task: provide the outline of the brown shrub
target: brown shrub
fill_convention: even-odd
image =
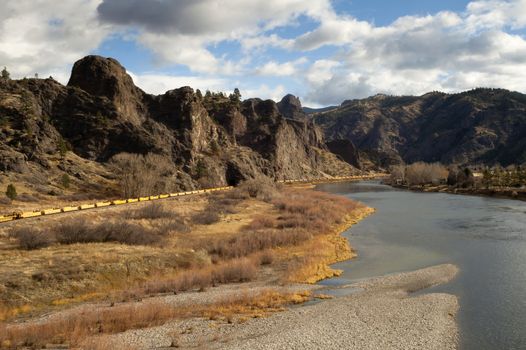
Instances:
[[[245,258],[241,259],[236,259],[206,268],[193,268],[182,272],[175,277],[169,280],[148,281],[140,290],[134,292],[140,294],[151,294],[184,291],[195,289],[203,289],[221,283],[229,283],[250,281],[256,277],[258,262]]]
[[[58,242],[62,244],[87,243],[90,242],[101,242],[104,240],[99,236],[97,231],[85,220],[80,218],[81,219],[73,219],[65,220],[60,223],[52,228],[52,230]]]
[[[160,243],[163,241],[163,237],[157,232],[145,228],[139,225],[129,223],[125,221],[118,221],[114,222],[106,222],[99,225],[95,228],[100,236],[104,239],[102,242],[117,242],[130,245],[152,245]]]
[[[161,235],[166,235],[172,232],[183,233],[187,233],[191,231],[190,227],[187,225],[183,219],[177,216],[173,216],[173,217],[161,219],[155,223],[156,228],[157,232]]]
[[[9,232],[9,236],[16,239],[20,248],[27,250],[31,250],[46,247],[54,243],[54,237],[50,234],[35,227],[24,226],[22,227],[15,227]]]
[[[65,221],[55,226],[52,230],[58,242],[62,244],[117,242],[130,245],[151,245],[159,243],[163,240],[161,233],[143,227],[139,225],[129,223],[125,221],[105,222],[95,225],[90,224],[83,220],[76,219]]]
[[[136,303],[128,303],[111,307],[101,308],[84,307],[71,312],[47,319],[43,322],[32,322],[4,325],[0,325],[0,344],[9,344],[9,348],[41,348],[51,343],[60,344],[67,343],[74,348],[91,349],[118,349],[125,348],[103,335],[106,334],[119,333],[127,330],[145,328],[160,325],[173,318],[204,317],[212,319],[232,318],[233,315],[247,315],[253,317],[259,317],[267,312],[282,310],[284,305],[301,303],[309,300],[310,292],[288,293],[279,293],[275,291],[269,290],[254,295],[242,293],[212,304],[177,307],[158,300]],[[87,338],[91,336],[98,336],[94,338]]]
[[[209,197],[209,201],[208,210],[216,211],[222,214],[233,214],[238,212],[236,206],[240,201],[239,199],[231,198],[227,196],[221,195],[214,195]]]
[[[291,245],[296,245],[311,238],[311,234],[303,230],[264,230],[266,231],[246,232],[229,240],[219,240],[215,242],[209,243],[208,250],[209,254],[219,257],[223,259],[228,259],[244,257],[254,253],[273,248]]]
[[[243,193],[247,195],[246,196],[259,199],[264,201],[269,202],[279,196],[280,185],[275,182],[271,179],[267,177],[258,177],[260,178],[247,180],[240,183],[236,189],[240,197]]]
[[[269,265],[273,263],[275,257],[273,251],[271,250],[265,250],[257,255],[258,260],[260,265]]]
[[[336,197],[325,193],[314,191],[290,191],[287,196],[274,200],[273,203],[282,215],[277,219],[277,228],[303,228],[315,234],[326,233],[332,225],[341,224],[344,218],[357,208],[359,204],[344,197]]]
[[[6,197],[0,197],[0,205],[9,205],[13,202],[12,201],[10,198]]]
[[[170,217],[174,214],[166,210],[164,206],[160,203],[150,203],[140,208],[126,213],[125,217],[132,219],[157,219]]]
[[[220,221],[220,216],[218,212],[217,211],[213,211],[209,206],[202,211],[192,216],[192,221],[194,224],[209,225]]]
[[[274,218],[267,216],[260,215],[262,216],[258,216],[252,220],[250,224],[248,224],[246,228],[250,230],[259,230],[263,229],[274,228],[276,224],[276,222]]]

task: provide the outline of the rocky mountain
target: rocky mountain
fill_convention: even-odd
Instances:
[[[476,89],[471,91],[455,94],[449,94],[434,92],[419,96],[405,96],[401,97],[381,95],[359,100],[348,100],[335,109],[310,115],[316,124],[322,127],[327,141],[349,140],[357,147],[362,158],[382,167],[403,162],[410,163],[418,161],[466,164],[517,164],[526,162],[526,94],[499,89]]]
[[[302,120],[306,118],[306,114],[303,109],[299,98],[291,94],[287,94],[287,95],[283,97],[281,101],[277,105],[279,110],[281,114],[287,118],[291,119]]]
[[[95,56],[88,56],[75,63],[68,84],[64,86],[51,78],[43,79],[0,80],[0,182],[22,182],[35,191],[61,190],[60,179],[67,173],[78,187],[103,188],[116,180],[114,160],[118,154],[156,154],[169,169],[166,175],[170,190],[204,186],[234,184],[244,179],[264,174],[277,179],[319,177],[355,173],[356,169],[330,152],[325,144],[322,131],[311,121],[297,118],[293,98],[289,102],[291,108],[286,108],[284,103],[254,99],[240,101],[237,95],[226,96],[221,93],[203,95],[189,87],[172,90],[158,96],[148,94],[136,87],[124,68],[114,59]]]

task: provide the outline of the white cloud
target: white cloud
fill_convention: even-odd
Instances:
[[[274,61],[271,61],[256,69],[256,75],[273,76],[292,76],[298,73],[299,67],[303,65],[308,62],[307,58],[303,57],[296,60],[283,63],[278,63]]]
[[[71,0],[58,2],[41,0],[3,0],[2,5],[2,11],[0,15],[0,65],[7,66],[13,77],[33,76],[36,72],[43,76],[52,75],[65,83],[69,73],[65,67],[71,66],[73,62],[97,47],[103,39],[110,32],[108,26],[99,24],[96,15],[96,8],[101,0]]]
[[[256,45],[281,44],[285,42],[274,36],[261,35],[266,31],[289,24],[301,15],[318,16],[331,12],[330,0],[311,0],[307,2],[302,0],[231,0],[227,1],[205,0],[155,1],[133,0],[103,0],[97,11],[101,20],[114,25],[139,28],[138,41],[156,53],[161,60],[167,63],[185,64],[195,72],[230,74],[237,74],[241,69],[232,63],[213,56],[206,47],[212,44],[228,40],[242,41],[242,45],[254,48]]]
[[[265,84],[263,84],[255,88],[241,89],[241,93],[244,99],[248,98],[252,98],[271,99],[275,101],[279,101],[287,92],[285,86],[281,84],[273,87],[271,87]]]
[[[339,103],[345,99],[366,97],[375,93],[404,94],[421,94],[433,90],[450,92],[468,89],[479,86],[501,87],[514,90],[526,91],[526,41],[523,36],[507,33],[505,27],[523,28],[526,24],[526,0],[510,1],[477,1],[470,3],[464,13],[441,12],[434,15],[401,17],[388,26],[377,27],[362,25],[350,17],[331,18],[328,25],[322,22],[318,28],[298,38],[295,46],[307,50],[327,45],[338,45],[342,50],[328,61],[341,63],[320,69],[316,63],[307,71],[306,79],[310,88],[306,95],[307,100],[325,104]],[[304,44],[307,37],[315,38],[308,45]],[[331,26],[333,22],[341,23],[339,28]]]
[[[178,76],[163,74],[150,73],[140,74],[136,74],[132,72],[127,72],[132,78],[135,84],[147,93],[158,95],[163,94],[167,91],[185,86],[189,86],[195,89],[200,89],[203,93],[207,90],[214,91],[229,91],[228,83],[225,79],[215,78],[205,78],[197,76]]]
[[[159,63],[184,65],[194,72],[182,77],[152,73],[135,75],[136,82],[148,92],[159,93],[185,84],[204,90],[231,90],[234,86],[245,87],[244,97],[257,96],[280,99],[287,92],[301,95],[311,103],[334,104],[350,98],[363,97],[380,92],[395,94],[420,94],[432,90],[456,91],[479,86],[491,86],[526,91],[526,40],[519,30],[526,28],[526,0],[472,0],[463,12],[455,13],[446,11],[430,15],[401,17],[388,25],[382,26],[335,12],[329,0],[222,0],[186,0],[170,1],[148,0],[4,0],[0,14],[0,66],[6,65],[14,77],[31,76],[36,72],[43,76],[51,75],[66,83],[73,62],[96,49],[108,35],[125,36],[150,50]],[[290,37],[281,37],[279,33],[287,33],[288,28],[296,26],[302,17],[317,25],[313,30]],[[284,61],[279,55],[257,66],[251,62],[257,62],[282,49],[289,55],[299,53],[305,58]],[[224,42],[240,51],[230,55],[216,55],[210,47]],[[279,86],[261,85],[265,77],[282,77]],[[292,81],[299,91],[286,91]],[[329,45],[331,50],[318,50]],[[305,83],[298,85],[298,77]]]

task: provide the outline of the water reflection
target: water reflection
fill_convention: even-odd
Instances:
[[[453,195],[441,193],[421,193],[398,190],[373,182],[330,184],[319,185],[318,189],[334,193],[344,194],[378,209],[375,215],[363,221],[345,234],[359,254],[358,258],[335,266],[345,271],[341,277],[322,282],[327,285],[343,285],[361,278],[417,269],[441,263],[452,262],[460,267],[461,273],[453,282],[434,289],[456,294],[460,299],[459,323],[461,327],[463,349],[526,349],[526,264],[526,203],[517,201],[483,197]]]

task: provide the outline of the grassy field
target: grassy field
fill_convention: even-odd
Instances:
[[[270,287],[295,282],[311,283],[339,274],[327,265],[355,256],[347,242],[339,233],[370,212],[370,208],[344,198],[310,190],[252,182],[225,193],[172,199],[160,202],[75,213],[66,216],[35,219],[0,226],[0,259],[4,262],[0,267],[0,318],[4,321],[0,326],[0,342],[5,347],[27,346],[36,347],[50,343],[80,344],[90,336],[152,326],[180,317],[203,317],[231,319],[234,314],[255,317],[270,311],[276,311],[288,304],[303,301],[308,298],[308,293],[280,293],[270,290],[215,303],[181,307],[167,306],[161,301],[151,301],[150,297],[198,290],[203,291],[222,284],[256,282]],[[108,303],[115,306],[109,311],[101,311],[96,308],[81,309],[84,303]],[[67,316],[34,320],[44,314],[52,314],[72,308],[79,311],[66,313]],[[19,320],[30,320],[21,325]]]

